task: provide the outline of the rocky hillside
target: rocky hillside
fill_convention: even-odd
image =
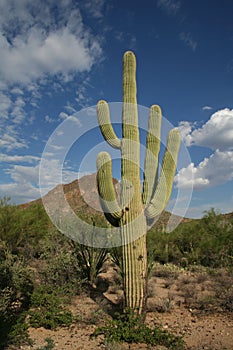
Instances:
[[[75,213],[84,217],[89,218],[98,216],[102,220],[106,220],[103,214],[99,203],[99,199],[96,181],[96,174],[92,174],[90,175],[86,175],[79,179],[72,182],[68,184],[58,185],[45,196],[44,199],[53,201],[59,198],[58,194],[64,193],[65,198]],[[158,220],[155,225],[160,228],[167,224],[171,216],[171,213],[164,211]],[[34,204],[42,204],[42,199],[40,198],[38,199],[21,205],[22,208],[26,208]],[[116,179],[112,179],[116,189],[116,192],[119,196],[120,190],[120,184]],[[174,221],[178,220],[184,222],[190,221],[192,219],[186,218],[180,219],[180,217],[173,215],[172,217]]]

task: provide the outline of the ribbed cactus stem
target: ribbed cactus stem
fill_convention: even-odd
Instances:
[[[122,216],[122,211],[120,207],[117,202],[116,193],[112,180],[112,163],[110,155],[106,152],[100,152],[97,158],[97,182],[98,190],[100,197],[101,206],[105,214],[108,219],[114,226],[118,226],[118,221]]]
[[[145,214],[148,219],[152,219],[161,214],[161,213],[166,207],[168,203],[172,190],[173,181],[176,169],[178,155],[180,144],[180,133],[178,129],[174,129],[169,132],[167,142],[166,149],[163,160],[160,174],[156,190],[149,204],[145,210]]]
[[[135,230],[133,222],[143,211],[143,206],[141,198],[140,175],[140,143],[138,125],[138,114],[136,92],[136,60],[133,52],[125,52],[123,59],[123,102],[122,125],[122,134],[121,155],[122,159],[121,170],[122,182],[121,201],[121,205],[123,209],[123,214],[120,225],[123,244],[123,275],[125,298],[125,306],[135,309],[141,314],[145,305],[147,264],[146,241],[146,221],[144,217],[139,221],[137,229],[141,231],[140,237],[134,241]]]
[[[123,102],[127,104],[128,103],[130,103],[137,104],[137,100],[136,95],[137,91],[136,80],[136,60],[135,56],[132,51],[128,51],[124,53],[123,62]]]
[[[158,157],[160,149],[160,134],[162,114],[159,106],[153,105],[150,109],[144,168],[143,193],[141,193],[140,172],[140,143],[138,125],[138,113],[136,91],[136,60],[133,52],[127,51],[123,58],[123,99],[122,122],[122,142],[117,138],[111,124],[108,104],[104,101],[99,101],[97,111],[100,128],[104,138],[112,147],[120,149],[121,153],[121,193],[120,204],[118,204],[112,180],[112,170],[111,159],[108,153],[102,151],[97,158],[97,179],[101,205],[107,218],[112,225],[120,226],[123,262],[123,282],[125,298],[125,306],[137,311],[141,315],[145,309],[147,280],[147,257],[146,242],[147,220],[154,218],[164,210],[171,194],[180,143],[180,136],[178,130],[172,130],[169,134],[160,175],[158,178]]]
[[[143,193],[143,204],[147,204],[151,199],[156,187],[157,183],[158,163],[158,159],[160,148],[160,135],[162,115],[160,107],[156,105],[152,105],[150,109],[148,127],[148,131],[146,141],[146,153],[144,165],[144,170]]]
[[[113,148],[120,149],[121,147],[121,141],[116,135],[113,129],[110,118],[110,114],[109,107],[106,101],[102,100],[98,102],[97,107],[97,113],[99,125],[102,133],[105,139]]]

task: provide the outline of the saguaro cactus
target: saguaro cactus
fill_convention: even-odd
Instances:
[[[144,166],[143,191],[141,191],[140,170],[140,143],[138,125],[138,113],[136,93],[136,61],[134,53],[129,51],[124,54],[123,61],[123,100],[122,123],[122,141],[117,137],[111,124],[108,103],[102,100],[98,102],[97,113],[99,125],[104,138],[111,146],[121,151],[121,189],[120,204],[118,202],[112,180],[112,167],[110,155],[106,152],[101,152],[97,158],[97,182],[101,205],[107,219],[114,226],[120,226],[121,235],[123,262],[123,279],[125,299],[125,307],[132,309],[141,315],[145,309],[147,282],[147,256],[146,243],[147,221],[156,217],[165,209],[171,194],[180,143],[180,135],[178,130],[174,129],[169,132],[160,174],[158,177],[158,158],[160,147],[161,108],[154,104],[150,109],[148,131],[146,142],[146,152]]]

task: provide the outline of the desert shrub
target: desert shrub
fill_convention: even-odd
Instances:
[[[119,343],[123,342],[132,343],[144,343],[152,345],[158,345],[165,346],[169,349],[176,350],[180,350],[184,349],[184,343],[181,337],[176,336],[172,334],[158,326],[153,328],[148,327],[144,322],[143,324],[141,317],[135,315],[132,311],[128,310],[125,314],[119,315],[118,318],[107,322],[106,326],[101,326],[96,329],[92,335],[95,336],[104,335],[105,339],[108,343],[114,342]]]
[[[41,284],[51,286],[57,289],[61,293],[66,295],[70,294],[72,295],[79,294],[82,292],[86,279],[83,266],[78,263],[75,251],[74,252],[72,241],[60,233],[53,229],[47,235],[41,242],[40,245],[41,254],[38,260],[40,262],[38,271]]]
[[[19,212],[20,218],[20,226],[23,238],[22,242],[18,249],[19,254],[28,260],[39,257],[41,252],[40,247],[40,243],[47,235],[50,231],[52,227],[50,221],[46,212],[44,208],[41,204],[35,204],[23,209],[21,207]]]
[[[2,243],[0,249],[1,253],[0,264],[0,348],[12,343],[16,344],[28,340],[27,331],[27,327],[25,323],[26,311],[29,307],[30,303],[30,298],[33,291],[33,286],[31,274],[29,270],[17,256],[12,255]]]
[[[233,287],[232,287],[228,289],[223,292],[221,296],[222,298],[221,302],[221,306],[226,310],[232,312],[233,312]]]
[[[29,324],[35,328],[42,327],[49,329],[54,329],[59,326],[67,326],[71,324],[74,320],[72,313],[68,310],[64,308],[64,298],[58,295],[56,291],[52,288],[47,286],[38,286],[34,291],[31,298],[31,308],[29,312]]]
[[[163,232],[156,232],[154,228],[148,232],[147,243],[149,252],[154,255],[154,260],[163,264],[168,262],[185,266],[192,265],[202,265],[206,267],[210,267],[215,268],[232,266],[233,252],[233,223],[232,219],[228,219],[212,210],[206,212],[202,219],[194,220],[180,224],[174,231],[169,233]]]
[[[44,340],[46,341],[46,345],[43,346],[39,348],[36,349],[38,350],[51,350],[53,349],[55,345],[53,340],[50,338],[48,337]]]
[[[12,253],[16,253],[18,248],[22,242],[24,237],[23,236],[23,232],[21,228],[20,221],[20,211],[18,207],[14,205],[9,204],[10,198],[6,197],[2,198],[4,199],[0,199],[0,239],[1,241],[6,243],[8,248]]]
[[[38,242],[44,237],[47,232],[49,224],[49,220],[47,215],[42,205],[36,204],[32,205],[27,208],[23,209],[20,207],[9,203],[11,198],[5,197],[2,199],[0,199],[0,240],[6,243],[8,248],[11,253],[20,255],[24,258],[30,258],[37,255],[38,246]]]
[[[183,269],[173,264],[166,264],[164,265],[156,263],[153,268],[151,275],[153,276],[167,278],[177,279],[181,271],[182,273]]]

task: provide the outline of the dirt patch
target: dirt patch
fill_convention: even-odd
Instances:
[[[223,306],[223,298],[227,291],[231,290],[233,282],[232,277],[223,273],[217,274],[211,278],[208,274],[198,272],[182,271],[178,273],[159,273],[155,271],[149,281],[149,285],[148,310],[146,319],[146,323],[150,326],[161,325],[165,329],[177,335],[182,336],[185,342],[187,350],[233,350],[233,312],[227,311]],[[70,303],[69,308],[77,318],[77,322],[66,328],[59,328],[55,330],[47,330],[43,328],[36,329],[32,328],[29,329],[29,334],[34,343],[33,347],[25,346],[20,348],[24,350],[30,349],[36,350],[46,344],[45,338],[51,338],[54,342],[54,350],[84,350],[105,349],[109,350],[140,349],[157,349],[161,350],[166,348],[160,347],[153,347],[142,344],[107,344],[102,337],[91,339],[90,336],[99,325],[103,324],[107,318],[112,318],[109,314],[109,308],[116,306],[122,296],[122,291],[114,285],[113,275],[111,270],[111,278],[109,282],[101,293],[96,292],[92,297],[85,295],[78,296],[73,298]],[[107,277],[107,272],[102,274],[99,283],[105,281]],[[222,291],[221,286],[224,287]]]

